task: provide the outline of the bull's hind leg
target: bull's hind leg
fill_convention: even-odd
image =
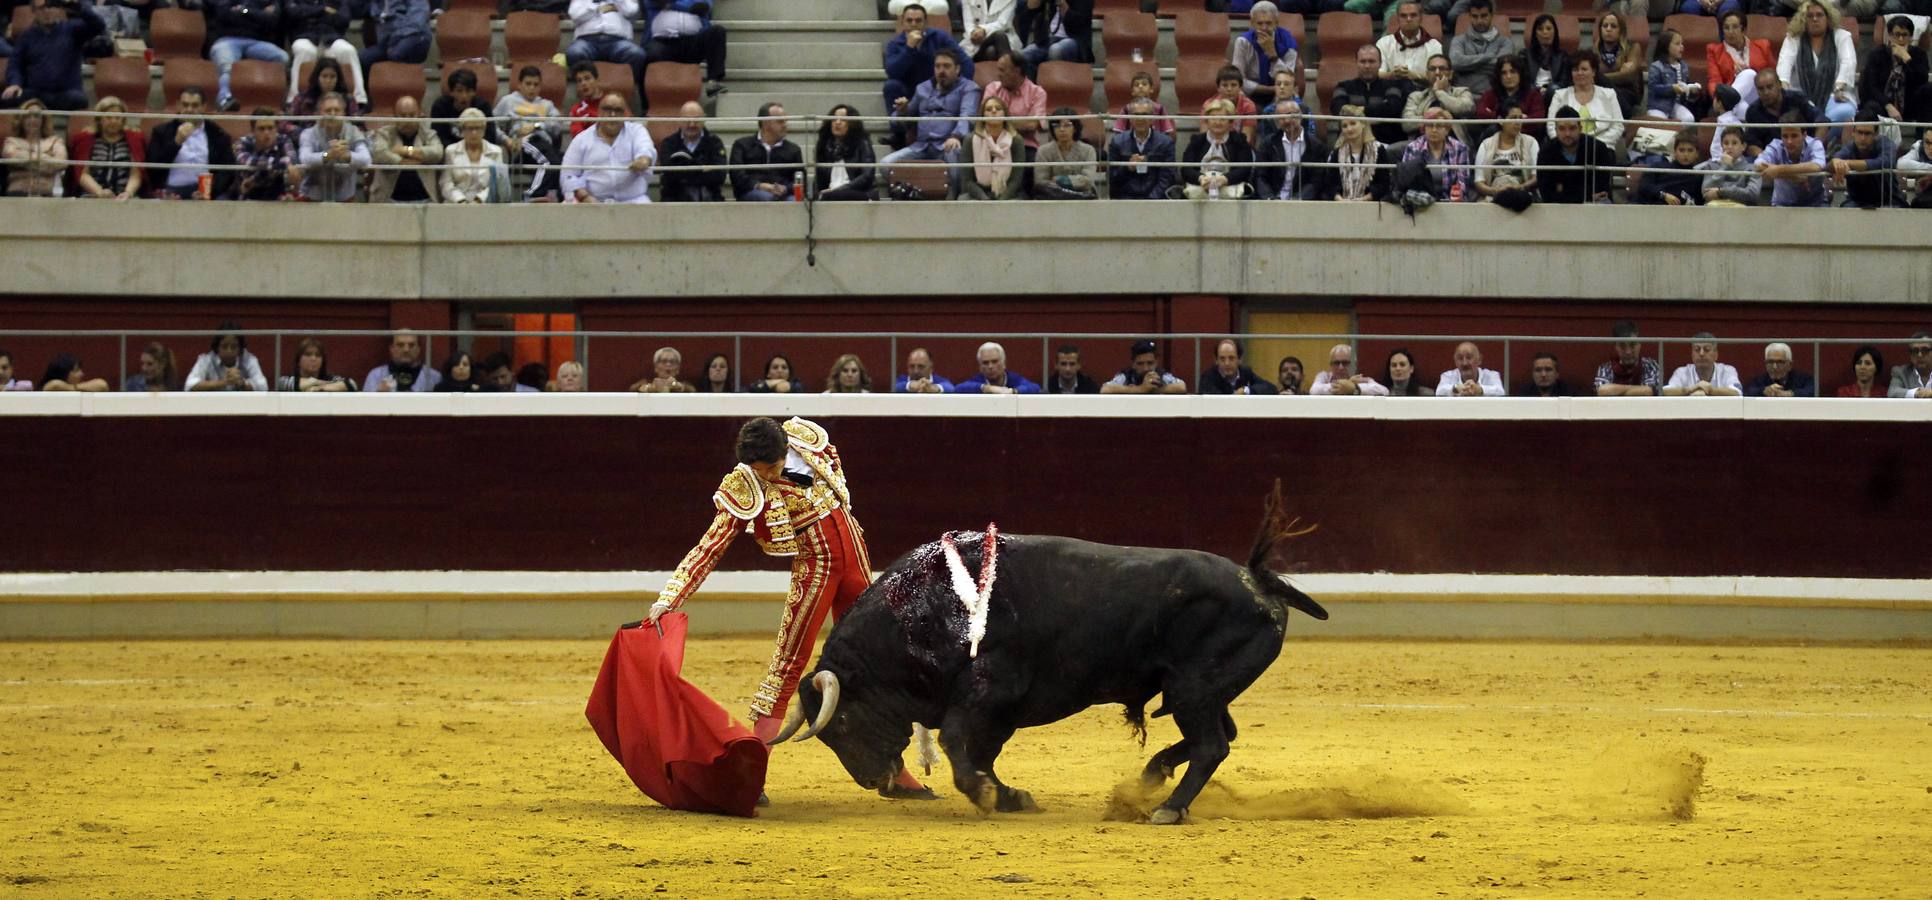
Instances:
[[[1225,707],[1204,700],[1170,701],[1176,723],[1182,732],[1187,753],[1187,768],[1175,790],[1149,817],[1152,824],[1176,824],[1184,819],[1188,808],[1227,755],[1229,746],[1224,724],[1228,718]]]
[[[941,746],[947,755],[956,788],[968,797],[983,816],[996,812],[1036,812],[1040,810],[1029,792],[1005,786],[994,773],[994,761],[1013,732],[1011,727],[992,725],[981,719],[968,720],[963,716],[949,716],[941,732]]]

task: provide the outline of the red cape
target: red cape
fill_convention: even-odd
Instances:
[[[586,716],[599,738],[643,793],[669,808],[752,817],[765,779],[770,749],[713,700],[680,677],[688,623],[685,613],[669,613],[659,619],[663,634],[648,624],[616,631],[586,708]]]

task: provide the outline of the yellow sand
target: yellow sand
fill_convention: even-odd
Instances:
[[[1146,751],[1134,744],[1112,707],[1019,735],[1002,759],[1001,775],[1034,794],[1046,812],[981,820],[939,773],[940,802],[890,803],[855,788],[822,744],[794,745],[775,757],[769,787],[777,804],[755,821],[665,812],[637,794],[585,725],[581,707],[604,648],[601,643],[0,643],[0,892],[24,896],[598,896],[659,890],[686,896],[1124,895],[1137,897],[1716,896],[1928,896],[1932,879],[1932,652],[1911,649],[1473,644],[1296,643],[1233,711],[1242,733],[1190,824],[1169,829],[1112,820],[1158,801],[1124,785],[1174,726],[1156,719]],[[736,709],[762,670],[765,640],[694,641],[692,679]]]

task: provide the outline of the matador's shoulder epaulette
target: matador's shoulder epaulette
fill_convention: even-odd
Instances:
[[[764,507],[764,494],[761,481],[748,465],[741,463],[725,476],[713,498],[717,507],[739,520],[752,520]]]
[[[782,427],[791,442],[806,450],[813,452],[822,452],[829,443],[829,434],[825,429],[813,422],[800,417],[793,417],[783,423]]]

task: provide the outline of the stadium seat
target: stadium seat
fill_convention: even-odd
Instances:
[[[202,12],[174,8],[154,9],[150,22],[150,43],[155,61],[163,61],[179,58],[201,59],[206,33],[206,24]]]
[[[542,71],[540,95],[554,104],[562,111],[567,112],[568,108],[565,103],[568,84],[567,70],[562,66],[547,59],[527,60],[512,62],[509,68],[513,76],[524,67],[534,65]]]
[[[1210,13],[1197,8],[1180,11],[1174,15],[1174,38],[1181,56],[1217,56],[1227,58],[1231,37],[1229,16],[1224,13]]]
[[[505,22],[504,39],[508,58],[512,60],[549,60],[558,52],[560,43],[560,30],[559,17],[548,13],[520,11],[510,13]]]
[[[163,65],[163,84],[164,110],[174,111],[182,89],[191,85],[202,87],[206,107],[213,109],[217,95],[218,75],[214,62],[197,58],[172,58]]]
[[[1093,91],[1092,68],[1086,64],[1073,62],[1049,60],[1041,64],[1036,76],[1037,82],[1046,92],[1048,110],[1063,107],[1070,107],[1083,113],[1090,111]]]
[[[703,81],[701,66],[694,64],[661,61],[648,64],[646,76],[647,105],[645,114],[656,120],[647,124],[655,141],[667,136],[679,126],[668,117],[676,117],[685,102],[701,101]],[[991,70],[992,65],[978,67]]]
[[[1320,59],[1339,58],[1353,60],[1355,52],[1361,45],[1374,43],[1375,37],[1375,26],[1371,17],[1364,13],[1330,12],[1321,14],[1317,21],[1317,30]]]
[[[283,107],[287,94],[287,69],[282,65],[271,62],[245,59],[237,62],[230,73],[230,89],[240,111],[250,114],[257,107],[269,107],[279,110]]]
[[[1106,63],[1104,79],[1105,113],[1111,114],[1119,112],[1131,96],[1131,86],[1133,75],[1137,72],[1147,72],[1154,80],[1157,98],[1159,96],[1162,78],[1158,67],[1152,59],[1139,63],[1133,63],[1130,59],[1110,60]]]
[[[451,62],[489,59],[492,34],[491,19],[487,14],[473,11],[448,11],[438,18],[435,25],[436,43],[439,56],[446,70]]]
[[[1139,49],[1146,61],[1153,61],[1158,37],[1158,26],[1153,14],[1117,12],[1104,18],[1102,29],[1102,38],[1108,59],[1131,60],[1134,49]]]
[[[1094,0],[1093,16],[1101,17],[1121,13],[1132,15],[1141,13],[1141,6],[1139,0]]]
[[[394,62],[379,62],[367,73],[372,114],[380,116],[392,115],[397,100],[404,96],[413,97],[421,104],[425,94],[424,67],[420,65]]]
[[[1651,31],[1649,19],[1641,17],[1627,17],[1628,38],[1643,51],[1646,65],[1648,61],[1647,53],[1651,37]]]
[[[460,11],[469,12],[478,12],[490,18],[496,18],[501,17],[499,0],[447,0],[441,7],[448,12]]]
[[[498,75],[495,65],[487,62],[447,62],[443,64],[442,75],[438,82],[446,85],[449,74],[457,70],[468,70],[474,73],[477,79],[477,98],[486,105],[493,107],[500,90]]]
[[[93,84],[95,100],[110,96],[120,98],[131,111],[147,111],[152,86],[149,67],[143,59],[126,57],[105,57],[94,61]]]
[[[1663,24],[1665,28],[1676,30],[1685,37],[1685,59],[1703,55],[1703,47],[1720,40],[1720,32],[1716,18],[1707,16],[1678,13],[1665,16]]]
[[[1559,43],[1566,53],[1573,57],[1578,54],[1583,26],[1581,21],[1576,15],[1562,14],[1554,17],[1557,29]]]
[[[1773,53],[1777,53],[1785,37],[1789,21],[1787,17],[1777,16],[1755,16],[1748,16],[1746,33],[1749,39],[1764,39],[1769,42]]]
[[[1307,99],[1311,110],[1319,114],[1326,114],[1332,110],[1335,92],[1340,82],[1352,79],[1356,76],[1356,64],[1352,58],[1325,58],[1319,63],[1316,97]]]
[[[307,62],[302,65],[297,73],[297,83],[303,90],[307,87],[314,68],[315,62]],[[344,79],[347,83],[345,93],[352,93],[356,86],[354,80],[356,76],[355,71],[346,69],[342,73]]]
[[[1216,94],[1217,88],[1215,77],[1219,69],[1227,63],[1221,59],[1182,58],[1177,69],[1175,88],[1178,108],[1169,112],[1181,116],[1197,116],[1206,102]]]
[[[615,91],[625,96],[630,109],[634,115],[642,114],[645,107],[638,93],[633,73],[630,67],[622,64],[600,61],[595,63],[598,71],[599,83],[605,91]]]
[[[997,79],[999,74],[995,65],[981,63],[975,66],[973,80],[982,90]],[[649,89],[649,82],[647,76],[647,92]]]
[[[1446,53],[1451,35],[1445,35],[1440,15],[1434,14],[1427,14],[1422,17],[1422,29],[1428,34],[1437,38],[1442,44]]]

